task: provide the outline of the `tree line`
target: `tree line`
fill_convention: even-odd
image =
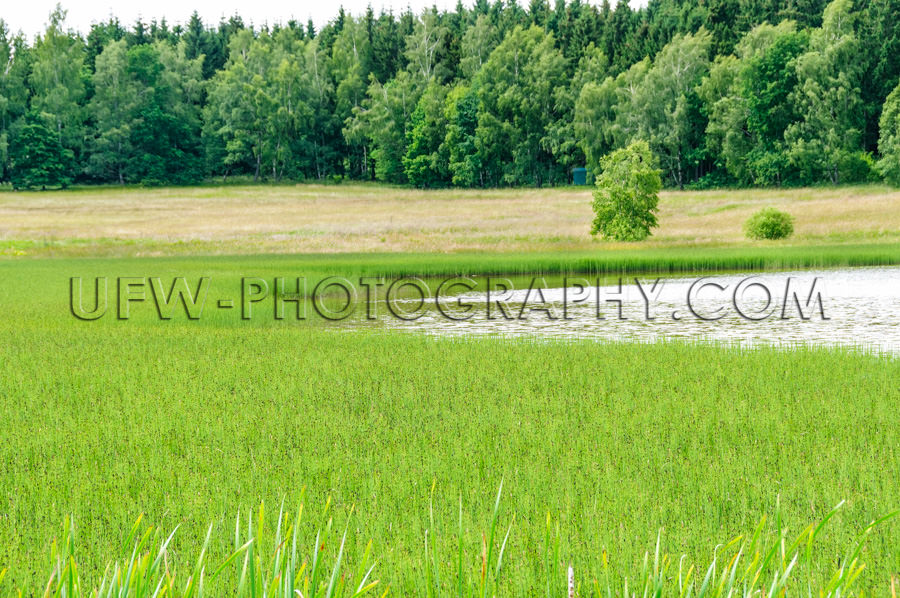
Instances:
[[[459,3],[455,10],[349,15],[343,10],[318,32],[311,22],[250,27],[238,15],[209,27],[195,13],[184,26],[140,21],[127,28],[114,18],[93,25],[86,36],[65,27],[65,11],[58,7],[33,43],[0,20],[0,179],[18,188],[90,183],[191,184],[212,177],[252,176],[254,180],[371,180],[422,187],[566,184],[573,168],[584,166],[597,175],[603,156],[637,141],[646,142],[668,186],[792,185],[865,181],[883,178],[900,185],[900,0],[651,0],[645,8],[631,9],[626,1],[596,6],[580,0],[531,0],[527,8],[512,0],[477,0],[470,9]]]

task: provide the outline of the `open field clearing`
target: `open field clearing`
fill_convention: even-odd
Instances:
[[[773,206],[793,214],[797,230],[789,245],[897,242],[900,238],[900,191],[881,186],[831,188],[663,192],[660,198],[659,227],[648,241],[637,244],[607,243],[590,237],[591,193],[590,188],[426,191],[365,185],[298,185],[294,186],[235,186],[151,189],[94,188],[42,193],[0,193],[0,247],[5,254],[50,255],[143,255],[325,252],[591,251],[639,247],[752,246],[767,244],[746,241],[741,227],[746,219],[761,207]]]

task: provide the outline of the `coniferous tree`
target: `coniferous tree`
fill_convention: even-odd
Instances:
[[[105,48],[111,42],[123,39],[127,33],[115,17],[110,17],[109,21],[98,23],[94,23],[87,37],[85,62],[92,73],[95,69],[95,62],[97,57]]]
[[[14,36],[10,35],[6,23],[0,18],[0,181],[9,179],[9,152],[14,123],[24,115],[28,102],[28,90],[25,84],[29,54],[24,38],[21,34]]]
[[[24,189],[54,187],[66,187],[71,183],[74,170],[74,152],[62,145],[58,132],[45,125],[46,119],[41,115],[32,112],[15,125],[9,150],[10,170],[10,179],[14,189]]]

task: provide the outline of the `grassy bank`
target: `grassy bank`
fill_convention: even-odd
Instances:
[[[44,294],[39,287],[66,288],[71,276],[179,276],[192,277],[207,276],[236,282],[241,276],[257,276],[265,278],[306,276],[310,278],[376,276],[545,275],[586,274],[590,275],[651,274],[681,274],[726,271],[780,270],[900,264],[900,243],[890,244],[800,247],[708,248],[635,249],[623,251],[556,253],[362,254],[324,254],[240,256],[187,256],[160,258],[79,258],[35,259],[24,257],[0,260],[0,272],[17,288],[9,290],[9,300],[33,286],[36,298]]]
[[[804,246],[900,242],[900,191],[881,186],[823,188],[664,192],[660,197],[659,226],[649,240],[638,244],[608,243],[590,237],[591,193],[590,188],[459,190],[428,191],[370,185],[309,186],[236,186],[148,189],[136,188],[93,188],[41,193],[0,193],[0,247],[3,253],[39,256],[142,256],[216,254],[391,252],[433,253],[462,252],[593,252],[640,248],[707,247],[769,247],[746,239],[741,226],[751,214],[763,207],[773,206],[793,214],[797,231],[791,240],[778,246]]]

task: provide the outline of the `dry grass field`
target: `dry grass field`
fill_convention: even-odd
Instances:
[[[591,189],[418,190],[370,185],[329,186],[305,184],[286,186],[232,186],[152,189],[90,188],[51,192],[0,192],[0,252],[9,255],[173,255],[189,253],[232,254],[263,253],[403,251],[410,252],[586,250],[619,247],[590,237]],[[752,244],[743,237],[742,224],[755,210],[773,205],[794,215],[797,229],[789,244],[890,242],[900,240],[900,191],[881,186],[856,187],[752,190],[666,191],[660,197],[659,227],[649,241],[627,247],[710,246],[742,246]]]

